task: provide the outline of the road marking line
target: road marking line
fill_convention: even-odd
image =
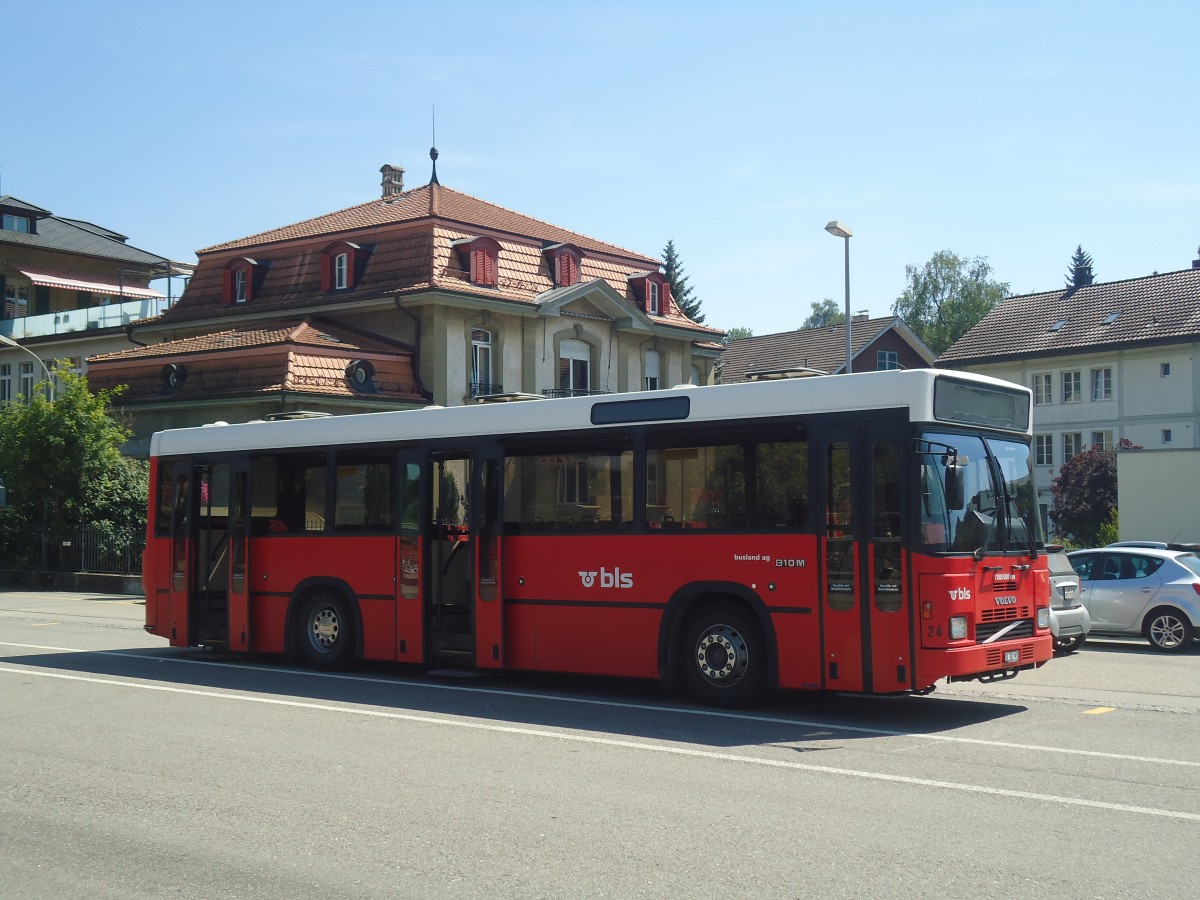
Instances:
[[[56,626],[62,624],[59,622],[45,622],[43,623],[30,623],[31,627],[43,627]]]
[[[1116,708],[1108,707],[1098,707],[1084,711],[1084,714],[1094,715],[1098,715],[1116,711]]]
[[[272,672],[283,675],[345,681],[429,690],[494,696],[503,698],[543,700],[553,702],[767,724],[797,726],[887,737],[903,737],[933,741],[1058,754],[1091,758],[1200,768],[1200,761],[1169,759],[1091,750],[1067,748],[971,738],[959,736],[866,727],[827,722],[707,709],[592,699],[533,692],[455,684],[442,684],[419,679],[389,678],[315,671],[307,669],[279,667],[165,656],[148,657],[142,654],[114,651],[99,651],[5,642],[0,641],[0,646],[70,653],[101,653],[106,656],[239,670],[259,673]],[[10,658],[9,664],[21,665]]]
[[[773,768],[841,776],[904,785],[939,788],[956,791],[1189,821],[1200,822],[1200,813],[1195,813],[1077,798],[854,769],[806,764],[788,760],[777,760],[732,753],[601,737],[595,735],[517,726],[506,726],[457,718],[449,718],[343,706],[307,701],[299,701],[179,687],[145,684],[110,679],[0,666],[0,672],[152,691],[293,708],[322,711],[390,720],[463,728],[488,732],[542,738],[607,747],[660,753],[699,759],[734,762]]]

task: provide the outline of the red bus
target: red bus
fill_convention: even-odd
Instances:
[[[177,645],[286,655],[317,668],[340,668],[359,660],[654,678],[686,686],[703,703],[744,706],[769,687],[871,693],[926,692],[939,680],[1002,679],[1050,660],[1049,581],[1032,473],[1030,390],[991,378],[929,369],[762,381],[598,396],[204,426],[156,433],[151,444],[151,500],[144,568],[147,630]]]

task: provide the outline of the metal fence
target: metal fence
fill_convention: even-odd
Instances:
[[[145,544],[145,529],[124,529],[93,526],[62,530],[24,525],[0,525],[0,569],[55,572],[126,575],[140,575],[142,554]]]

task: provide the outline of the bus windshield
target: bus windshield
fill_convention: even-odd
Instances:
[[[1033,481],[1030,447],[1023,442],[1009,439],[934,432],[925,432],[918,446],[921,457],[921,537],[925,549],[935,552],[971,552],[977,555],[1010,551],[1031,553],[1044,544]],[[946,494],[947,470],[953,466],[964,484],[959,509]]]

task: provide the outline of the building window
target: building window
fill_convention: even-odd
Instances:
[[[19,366],[19,392],[21,396],[27,400],[31,399],[33,395],[33,390],[35,382],[34,377],[34,366],[32,362],[22,362]]]
[[[1160,377],[1169,377],[1171,374],[1171,363],[1160,363]]]
[[[1092,401],[1112,400],[1112,383],[1111,368],[1091,369]]]
[[[1168,444],[1172,443],[1173,439],[1172,430],[1170,429],[1162,429],[1162,444]]]
[[[1081,401],[1081,373],[1077,369],[1076,371],[1064,372],[1062,378],[1063,403],[1076,403]]]
[[[9,214],[2,214],[2,219],[0,219],[0,226],[3,230],[24,233],[31,233],[31,221],[29,217]]]
[[[258,297],[267,268],[266,264],[244,257],[231,260],[225,265],[223,277],[223,294],[226,303],[251,303]]]
[[[1052,401],[1052,373],[1042,373],[1033,375],[1034,405],[1049,405]]]
[[[697,386],[701,384],[701,376],[699,367],[693,364],[690,369],[690,375],[688,384],[697,385]]]
[[[83,374],[83,361],[82,357],[74,356],[65,359],[65,370],[75,375],[79,375]],[[55,393],[61,393],[64,386],[62,381],[59,377],[59,367],[52,370],[54,376],[53,380]]]
[[[1112,431],[1093,431],[1091,435],[1092,448],[1104,452],[1111,450],[1113,445],[1112,438]]]
[[[647,283],[648,313],[656,315],[660,314],[660,300],[659,285],[653,281]]]
[[[12,387],[13,389],[11,364],[0,364],[0,407],[10,402],[13,398]]]
[[[1054,462],[1053,445],[1053,435],[1036,435],[1034,439],[1035,445],[1035,465],[1051,466]]]
[[[472,332],[472,371],[471,396],[482,396],[501,392],[500,385],[493,383],[493,346],[492,335],[489,331],[475,328]]]
[[[900,368],[898,360],[898,351],[886,351],[882,350],[877,352],[877,370],[895,370]]]
[[[363,274],[369,250],[357,244],[345,241],[337,241],[323,248],[321,259],[321,291],[346,290],[355,288]]]
[[[644,390],[658,390],[660,387],[660,360],[659,355],[656,351],[650,350],[645,354],[645,367]]]
[[[13,319],[26,316],[28,312],[29,290],[28,286],[6,285],[3,318],[8,319]]]
[[[1063,459],[1064,463],[1068,462],[1082,451],[1082,437],[1081,433],[1063,433]]]
[[[563,340],[560,347],[559,362],[559,391],[563,396],[586,395],[590,390],[590,348],[585,342],[574,339]]]

